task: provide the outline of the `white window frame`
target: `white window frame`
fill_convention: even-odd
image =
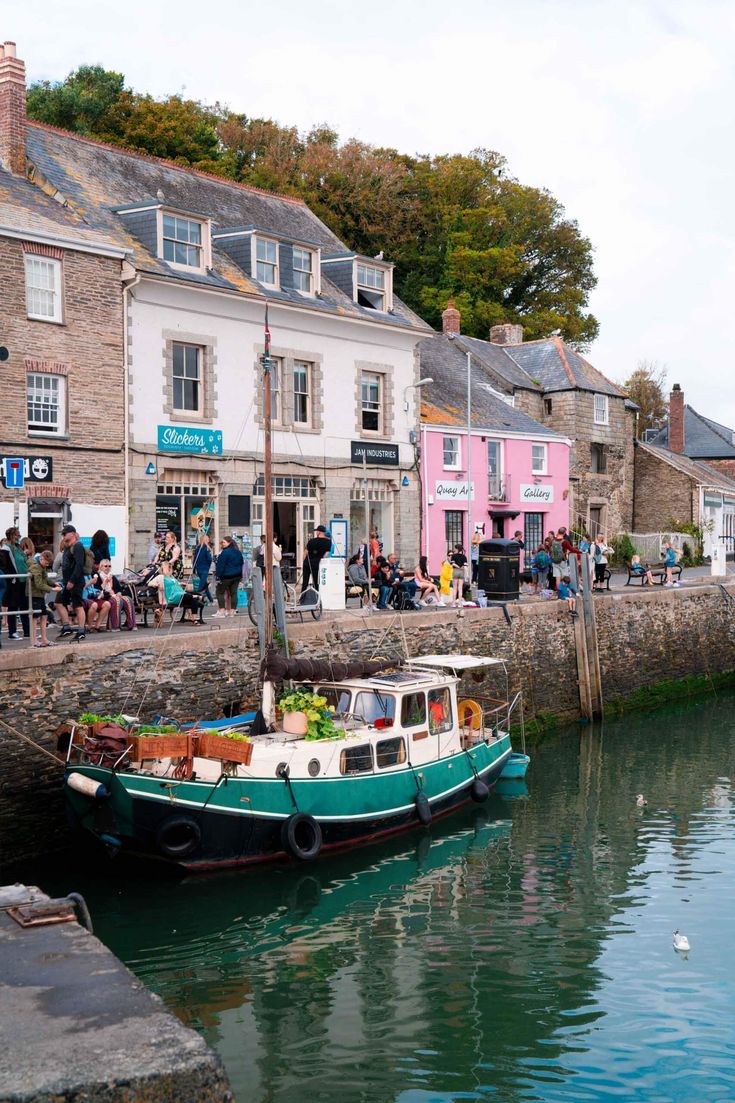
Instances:
[[[370,308],[383,312],[388,312],[392,308],[391,281],[391,270],[377,265],[373,265],[361,260],[355,260],[355,302],[358,302],[359,293],[362,292],[368,296],[380,297],[380,305],[375,305]],[[380,275],[381,283],[371,282],[370,276],[376,277]]]
[[[385,383],[384,378],[381,374],[376,372],[362,371],[360,378],[361,415],[360,420],[360,429],[361,433],[373,436],[382,436],[384,427],[384,391]],[[378,393],[377,403],[372,398],[366,401],[364,388],[367,380],[371,386],[377,381]],[[364,424],[365,412],[378,414],[378,425],[376,429],[367,429]],[[373,407],[377,404],[377,411]]]
[[[607,395],[595,393],[593,396],[594,424],[599,425],[609,425],[609,399]]]
[[[293,385],[293,407],[292,411],[294,427],[310,428],[312,423],[312,396],[311,392],[313,375],[312,364],[303,360],[295,359],[293,363],[292,381]],[[297,396],[306,396],[305,410],[306,416],[304,420],[296,418]],[[297,373],[306,377],[306,391],[296,391],[296,379]]]
[[[62,262],[57,259],[27,252],[25,260],[26,311],[29,319],[59,324],[63,324],[62,267]],[[51,296],[51,313],[33,307],[41,307],[40,301],[33,303],[34,293],[40,296]],[[43,272],[50,276],[45,287],[40,277]]]
[[[198,219],[182,213],[171,210],[158,209],[158,239],[159,245],[158,254],[161,259],[172,268],[184,272],[196,272],[201,273],[211,266],[211,228],[209,220]],[[172,218],[179,222],[199,226],[200,242],[196,243],[184,238],[172,237],[164,233],[164,218]],[[166,240],[182,244],[199,251],[199,266],[166,258],[165,253],[165,244]],[[178,231],[175,225],[174,233]]]
[[[277,357],[271,356],[272,367],[271,372],[271,423],[275,425],[280,425],[282,421],[283,383],[283,361],[281,357]]]
[[[504,493],[503,456],[503,450],[502,441],[490,437],[487,441],[487,451],[488,495],[491,500],[496,501],[502,501]],[[497,458],[496,471],[493,475],[490,468],[490,448],[495,449]]]
[[[537,442],[532,442],[531,447],[531,473],[534,475],[544,475],[548,474],[548,444]],[[538,451],[536,450],[540,450],[540,458]],[[541,462],[538,462],[539,457]]]
[[[52,436],[57,437],[66,435],[67,387],[67,380],[65,376],[53,373],[35,372],[26,372],[26,423],[29,436]],[[31,386],[33,382],[34,389],[39,384],[41,395],[41,405],[51,408],[53,403],[43,402],[43,392],[50,394],[55,391],[57,397],[55,422],[39,422],[32,425],[28,410],[31,394]],[[39,380],[44,382],[36,384]]]
[[[258,235],[253,237],[252,269],[255,279],[264,286],[276,289],[280,289],[280,255],[279,244],[277,240],[262,235]],[[274,283],[259,277],[258,264],[266,264],[274,269]],[[258,257],[258,248],[261,243],[265,245],[269,245],[273,247],[275,255],[275,260],[270,260]]]
[[[188,342],[173,341],[171,352],[171,378],[172,392],[171,397],[172,409],[175,414],[187,414],[202,417],[204,408],[204,348]],[[184,348],[184,370],[186,366],[186,349],[192,349],[196,351],[197,378],[196,377],[198,402],[197,408],[193,409],[176,405],[175,384],[177,379],[193,381],[191,377],[175,375],[175,351],[177,347]]]
[[[448,435],[443,435],[442,441],[443,457],[443,469],[450,470],[456,471],[461,470],[461,440],[460,436]],[[448,454],[451,458],[452,453],[454,456],[454,460],[448,460]],[[448,445],[447,442],[453,442]]]
[[[300,245],[293,245],[293,272],[294,288],[302,294],[312,296],[315,294],[316,282],[315,270],[317,261],[317,254],[312,250]],[[301,254],[303,258],[308,258],[309,268],[297,267],[297,253]],[[306,276],[307,287],[298,286],[298,279],[302,276]]]

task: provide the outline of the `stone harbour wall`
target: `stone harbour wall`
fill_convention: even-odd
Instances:
[[[53,751],[56,727],[85,711],[134,713],[148,720],[158,713],[179,718],[212,717],[249,708],[257,703],[258,656],[254,630],[243,623],[211,632],[152,637],[148,647],[121,637],[91,641],[62,653],[61,647],[36,653],[0,652],[0,868],[64,845],[66,840],[61,781],[62,767],[25,743],[4,724]],[[371,621],[348,613],[323,622],[289,626],[294,653],[322,658],[404,654],[460,652],[493,655],[508,661],[512,693],[522,688],[526,718],[543,713],[571,720],[580,713],[572,622],[560,601],[509,606],[510,625],[502,608],[409,614],[398,617],[378,615]],[[604,697],[608,703],[654,683],[687,676],[735,671],[735,589],[708,585],[683,590],[642,592],[602,597],[595,601]],[[495,696],[504,695],[504,677],[498,669],[475,692]]]

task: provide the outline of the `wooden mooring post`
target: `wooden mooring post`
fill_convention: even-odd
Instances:
[[[592,565],[588,553],[583,553],[581,557],[581,570],[576,555],[572,554],[569,561],[570,580],[577,593],[577,601],[576,606],[578,615],[574,620],[575,643],[581,712],[584,717],[591,721],[602,717],[602,688],[594,604],[592,593]]]

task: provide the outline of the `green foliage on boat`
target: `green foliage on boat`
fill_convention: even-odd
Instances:
[[[308,722],[308,729],[304,739],[311,741],[342,738],[344,734],[335,728],[333,716],[334,711],[333,707],[328,705],[326,698],[308,691],[295,690],[280,699],[277,706],[284,712],[302,712],[306,715]]]

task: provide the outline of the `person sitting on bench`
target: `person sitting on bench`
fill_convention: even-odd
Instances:
[[[643,565],[639,555],[636,554],[631,557],[630,569],[632,574],[639,577],[644,575],[645,581],[643,584],[647,583],[650,585],[654,585],[654,579],[651,570]]]

